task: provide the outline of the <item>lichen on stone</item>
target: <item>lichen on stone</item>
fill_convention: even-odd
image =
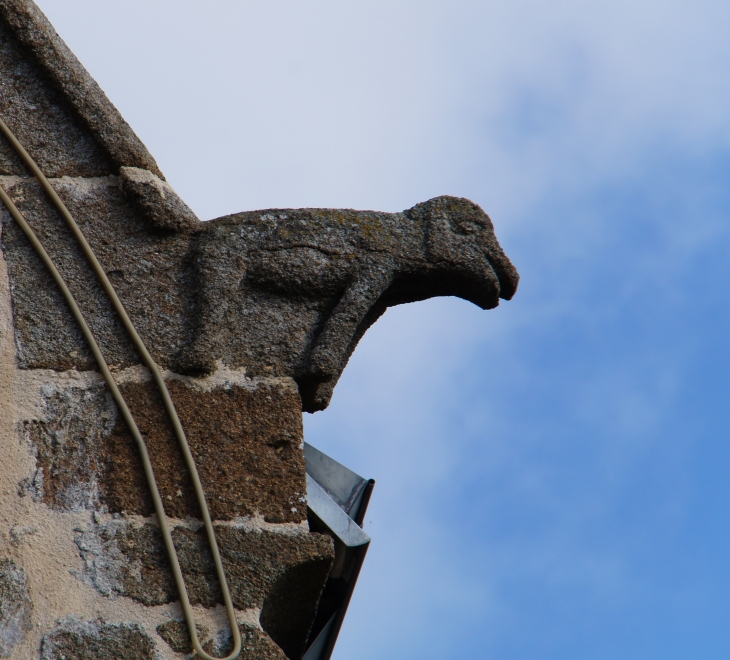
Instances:
[[[159,529],[156,525],[146,524],[135,526],[124,520],[119,519],[98,525],[91,525],[87,531],[78,531],[74,541],[84,562],[83,570],[72,570],[72,574],[82,581],[92,586],[103,595],[113,598],[125,596],[149,606],[172,602],[177,596],[167,556]]]
[[[181,619],[173,619],[157,626],[156,631],[175,652],[188,654],[192,653],[193,649],[188,626],[185,620]],[[200,624],[196,624],[198,638],[201,642],[207,638],[208,634],[208,629],[204,626]]]
[[[276,532],[217,526],[216,534],[234,605],[240,609],[257,609],[262,607],[270,591],[292,571],[301,576],[296,585],[290,584],[288,597],[301,599],[313,612],[335,556],[331,537],[312,533],[284,534]],[[148,606],[166,604],[178,598],[159,528],[150,523],[137,526],[120,519],[97,525],[90,525],[86,531],[78,532],[75,541],[84,562],[84,569],[74,572],[77,578],[93,586],[101,593],[108,597],[126,596]],[[195,531],[183,526],[177,526],[171,531],[191,603],[211,607],[223,601],[205,533],[201,530]]]
[[[117,623],[109,623],[101,619],[85,621],[73,615],[60,620],[57,627],[44,636],[41,646],[41,660],[158,660],[154,641],[139,624],[127,622]]]
[[[28,581],[25,571],[9,559],[0,559],[0,657],[10,657],[15,647],[24,640],[26,632],[31,629],[31,616],[32,604],[28,588]]]
[[[105,440],[110,436],[116,421],[116,408],[105,384],[88,388],[74,387],[63,388],[48,383],[41,389],[41,402],[44,419],[23,421],[21,431],[29,447],[36,457],[36,469],[33,475],[24,479],[19,485],[19,493],[29,495],[35,500],[41,500],[56,509],[75,512],[102,508],[102,483],[109,463]]]
[[[301,404],[293,383],[263,382],[248,386],[228,384],[202,391],[195,386],[195,379],[169,379],[168,387],[185,430],[205,490],[216,494],[207,501],[213,519],[230,520],[238,517],[262,515],[270,522],[302,522],[306,516],[306,493]],[[36,469],[18,483],[18,492],[57,510],[76,512],[89,510],[150,516],[154,511],[138,448],[104,384],[96,383],[85,387],[48,384],[41,388],[40,418],[22,421],[19,431],[36,459]],[[190,478],[157,389],[149,382],[124,382],[119,386],[146,442],[167,514],[174,518],[201,517]]]
[[[241,660],[287,660],[287,656],[271,639],[263,630],[247,624],[238,624],[242,639],[242,644],[240,656]],[[218,634],[202,647],[205,652],[216,657],[224,657],[232,651],[233,645],[230,631],[224,630]]]

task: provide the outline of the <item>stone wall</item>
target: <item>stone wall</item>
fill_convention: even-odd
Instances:
[[[3,458],[0,483],[0,658],[183,658],[190,649],[165,553],[135,449],[100,375],[94,371],[19,369],[6,264],[0,259],[0,453]],[[168,383],[205,484],[234,601],[245,640],[244,658],[284,658],[280,645],[294,655],[302,649],[334,554],[331,538],[309,532],[307,524],[301,409],[297,386],[288,378],[247,378],[244,371],[221,369],[203,379],[168,374]],[[205,642],[215,651],[225,651],[227,624],[209,552],[187,476],[156,394],[143,367],[129,367],[115,375],[147,441],[173,529],[173,535]],[[283,591],[300,605],[297,620],[288,618],[285,633],[277,632],[277,646],[258,623],[270,594]]]

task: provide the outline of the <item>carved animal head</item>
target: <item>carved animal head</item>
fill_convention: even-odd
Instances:
[[[497,241],[491,219],[478,205],[466,199],[447,196],[442,196],[417,205],[405,212],[412,219],[423,223],[426,232],[425,255],[432,270],[429,279],[429,297],[436,295],[448,295],[460,297],[474,303],[483,309],[490,309],[497,306],[500,298],[508,300],[515,294],[519,280],[519,275]]]

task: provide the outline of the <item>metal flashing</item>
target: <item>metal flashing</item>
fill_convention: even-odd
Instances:
[[[329,534],[335,541],[335,559],[328,579],[322,594],[306,651],[303,660],[330,660],[371,539],[361,528],[375,480],[365,479],[305,442],[305,453],[307,477],[308,517],[311,531]]]

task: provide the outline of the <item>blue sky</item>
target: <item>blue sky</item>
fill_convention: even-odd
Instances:
[[[461,300],[441,299],[393,309],[368,333],[353,357],[327,411],[306,418],[307,440],[377,483],[366,526],[374,540],[335,658],[478,658],[508,660],[727,658],[730,654],[729,483],[730,319],[726,304],[730,273],[730,8],[722,2],[579,2],[424,0],[353,2],[275,0],[247,2],[40,0],[39,4],[153,153],[172,184],[203,218],[265,207],[340,206],[396,211],[439,194],[465,195],[483,206],[495,221],[499,238],[523,276],[516,299],[486,313]]]

